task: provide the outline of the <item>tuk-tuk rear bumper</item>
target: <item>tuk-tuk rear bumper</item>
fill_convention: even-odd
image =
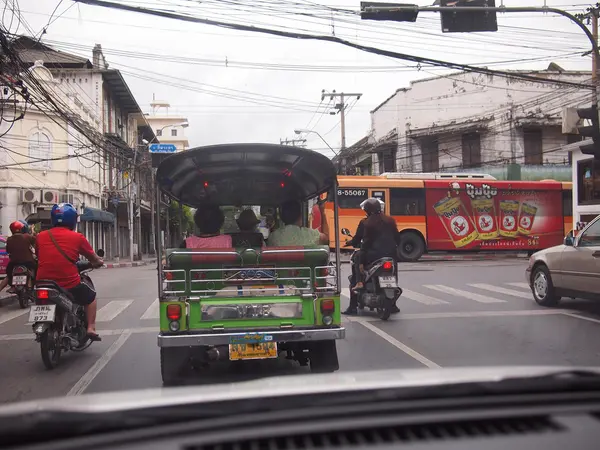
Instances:
[[[158,334],[158,347],[185,347],[226,345],[230,344],[232,338],[242,337],[248,334],[254,334],[254,332],[232,332],[228,333],[207,333],[209,334],[198,333],[175,335],[170,335]],[[340,328],[318,329],[294,330],[260,331],[256,331],[257,334],[264,334],[272,337],[271,342],[293,342],[312,341],[333,340],[345,338],[345,328],[341,327]]]

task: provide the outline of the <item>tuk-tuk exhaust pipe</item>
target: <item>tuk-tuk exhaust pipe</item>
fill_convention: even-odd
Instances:
[[[225,344],[221,346],[216,346],[208,349],[206,353],[208,360],[212,362],[228,360],[229,358],[229,348]]]

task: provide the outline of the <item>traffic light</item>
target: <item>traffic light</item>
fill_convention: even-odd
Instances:
[[[577,127],[578,133],[582,137],[592,138],[594,144],[581,145],[580,148],[583,154],[594,155],[595,158],[600,159],[600,118],[599,120],[597,105],[593,105],[588,108],[577,108],[577,114],[580,119],[586,119],[591,121],[591,125],[579,127]]]

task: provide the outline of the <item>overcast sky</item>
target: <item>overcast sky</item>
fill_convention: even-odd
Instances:
[[[369,54],[337,44],[276,37],[73,3],[69,0],[19,0],[23,20],[19,25],[19,33],[38,35],[46,27],[42,41],[56,48],[90,58],[93,44],[101,44],[110,67],[121,70],[143,111],[148,112],[152,97],[170,102],[174,112],[187,116],[190,124],[187,133],[192,147],[223,142],[264,142],[279,143],[279,139],[296,138],[294,128],[315,129],[337,151],[340,145],[340,115],[329,115],[333,103],[321,100],[321,90],[363,94],[360,100],[350,99],[347,116],[346,133],[348,146],[368,134],[370,127],[370,111],[399,89],[418,79],[448,73],[448,69],[428,67],[418,68],[412,63]],[[119,3],[177,12],[202,18],[289,31],[336,36],[358,43],[414,55],[487,66],[496,69],[545,69],[552,60],[568,70],[591,70],[591,57],[581,55],[591,47],[583,32],[566,18],[544,14],[516,13],[498,15],[499,31],[495,33],[443,34],[440,30],[439,16],[434,13],[421,13],[415,23],[361,21],[357,13],[361,1],[339,0],[115,0]],[[552,6],[581,13],[588,4],[554,0],[504,0],[504,6]],[[314,133],[306,136],[309,147],[334,156]],[[431,0],[415,2],[423,6],[431,4]],[[16,32],[16,21],[10,31]]]

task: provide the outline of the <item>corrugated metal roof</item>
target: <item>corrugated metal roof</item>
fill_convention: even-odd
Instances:
[[[38,60],[43,61],[45,67],[50,69],[55,68],[86,68],[90,69],[94,66],[88,59],[60,51],[41,43],[36,40],[26,36],[21,36],[13,41],[14,48],[18,53],[22,61],[32,66]]]

